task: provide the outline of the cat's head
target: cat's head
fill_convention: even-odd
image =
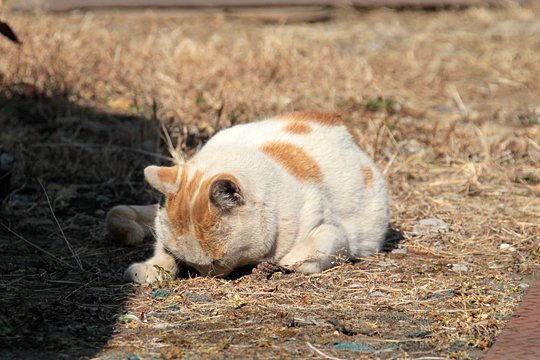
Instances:
[[[155,225],[156,237],[181,261],[197,269],[202,275],[225,276],[239,266],[251,263],[258,258],[264,257],[270,250],[271,245],[266,243],[259,209],[248,184],[233,174],[225,172],[206,172],[193,166],[183,165],[182,166],[164,167],[150,166],[145,169],[145,176],[150,185],[165,195],[166,199],[163,207],[159,210]]]

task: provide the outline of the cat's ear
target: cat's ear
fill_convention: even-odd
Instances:
[[[230,177],[225,177],[223,178],[219,178],[212,183],[210,190],[210,201],[215,205],[220,208],[224,210],[229,210],[244,204],[244,197],[243,193],[240,188],[237,180]]]
[[[169,167],[149,166],[145,168],[144,173],[146,179],[149,184],[154,188],[162,193],[166,195],[174,194],[177,190],[178,186],[178,182],[179,176],[181,172],[181,168],[177,165],[175,166]]]

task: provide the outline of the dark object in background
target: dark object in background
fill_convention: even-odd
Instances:
[[[9,25],[7,23],[0,21],[0,34],[4,35],[6,37],[13,42],[20,45],[21,43],[16,35]]]

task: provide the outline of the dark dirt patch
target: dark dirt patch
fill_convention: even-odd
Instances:
[[[149,250],[121,248],[105,236],[101,225],[107,209],[118,203],[146,203],[156,196],[146,189],[139,171],[147,159],[155,161],[154,157],[146,154],[145,141],[154,138],[145,119],[103,112],[79,106],[60,94],[54,96],[37,93],[28,96],[18,87],[4,84],[0,96],[2,139],[2,153],[10,155],[9,182],[3,189],[0,228],[0,269],[2,294],[0,298],[0,339],[1,357],[42,358],[70,357],[74,355],[92,357],[104,346],[113,333],[114,317],[124,311],[124,303],[134,289],[121,280],[122,271],[130,262]]]

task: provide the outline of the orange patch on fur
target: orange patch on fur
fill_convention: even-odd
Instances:
[[[190,199],[186,190],[188,187],[188,169],[185,165],[181,175],[179,187],[177,193],[167,199],[166,205],[165,205],[169,219],[175,229],[179,235],[183,235],[189,231],[190,217],[190,211],[189,207]]]
[[[174,184],[178,175],[179,166],[174,166],[172,167],[163,167],[158,169],[157,175],[160,181],[166,183]]]
[[[219,209],[210,204],[210,192],[211,186],[217,179],[229,179],[238,183],[237,179],[233,176],[228,174],[222,174],[214,176],[209,179],[202,181],[203,176],[203,172],[198,169],[188,182],[188,169],[185,167],[180,179],[178,192],[167,200],[166,208],[169,220],[176,231],[177,235],[183,235],[189,232],[192,224],[196,237],[204,251],[215,258],[219,258],[223,256],[223,249],[219,244],[219,240],[214,231],[215,226],[219,220],[220,213]]]
[[[284,128],[285,131],[296,134],[305,134],[310,133],[313,129],[308,123],[301,121],[290,121]]]
[[[191,199],[195,193],[195,192],[199,186],[201,179],[202,179],[203,173],[201,170],[197,170],[188,185],[186,189],[187,192],[187,196]]]
[[[296,121],[301,122],[307,121],[314,122],[325,125],[337,126],[343,124],[342,119],[345,113],[339,112],[324,112],[307,111],[303,112],[294,112],[284,115],[278,117],[279,119]]]
[[[194,203],[192,212],[195,235],[204,251],[212,255],[213,259],[218,259],[222,257],[224,253],[224,249],[220,246],[218,237],[216,233],[216,225],[219,221],[221,214],[221,210],[210,203],[210,193],[212,185],[215,181],[222,180],[230,180],[238,185],[238,181],[233,175],[227,174],[218,174],[204,181],[201,186],[197,197]]]
[[[362,173],[363,177],[366,187],[371,187],[371,186],[373,183],[374,177],[373,172],[369,166],[365,166],[363,167],[362,168]]]
[[[322,181],[322,173],[316,161],[303,149],[295,145],[289,143],[276,141],[264,144],[261,148],[261,150],[283,166],[294,176],[301,181]]]

